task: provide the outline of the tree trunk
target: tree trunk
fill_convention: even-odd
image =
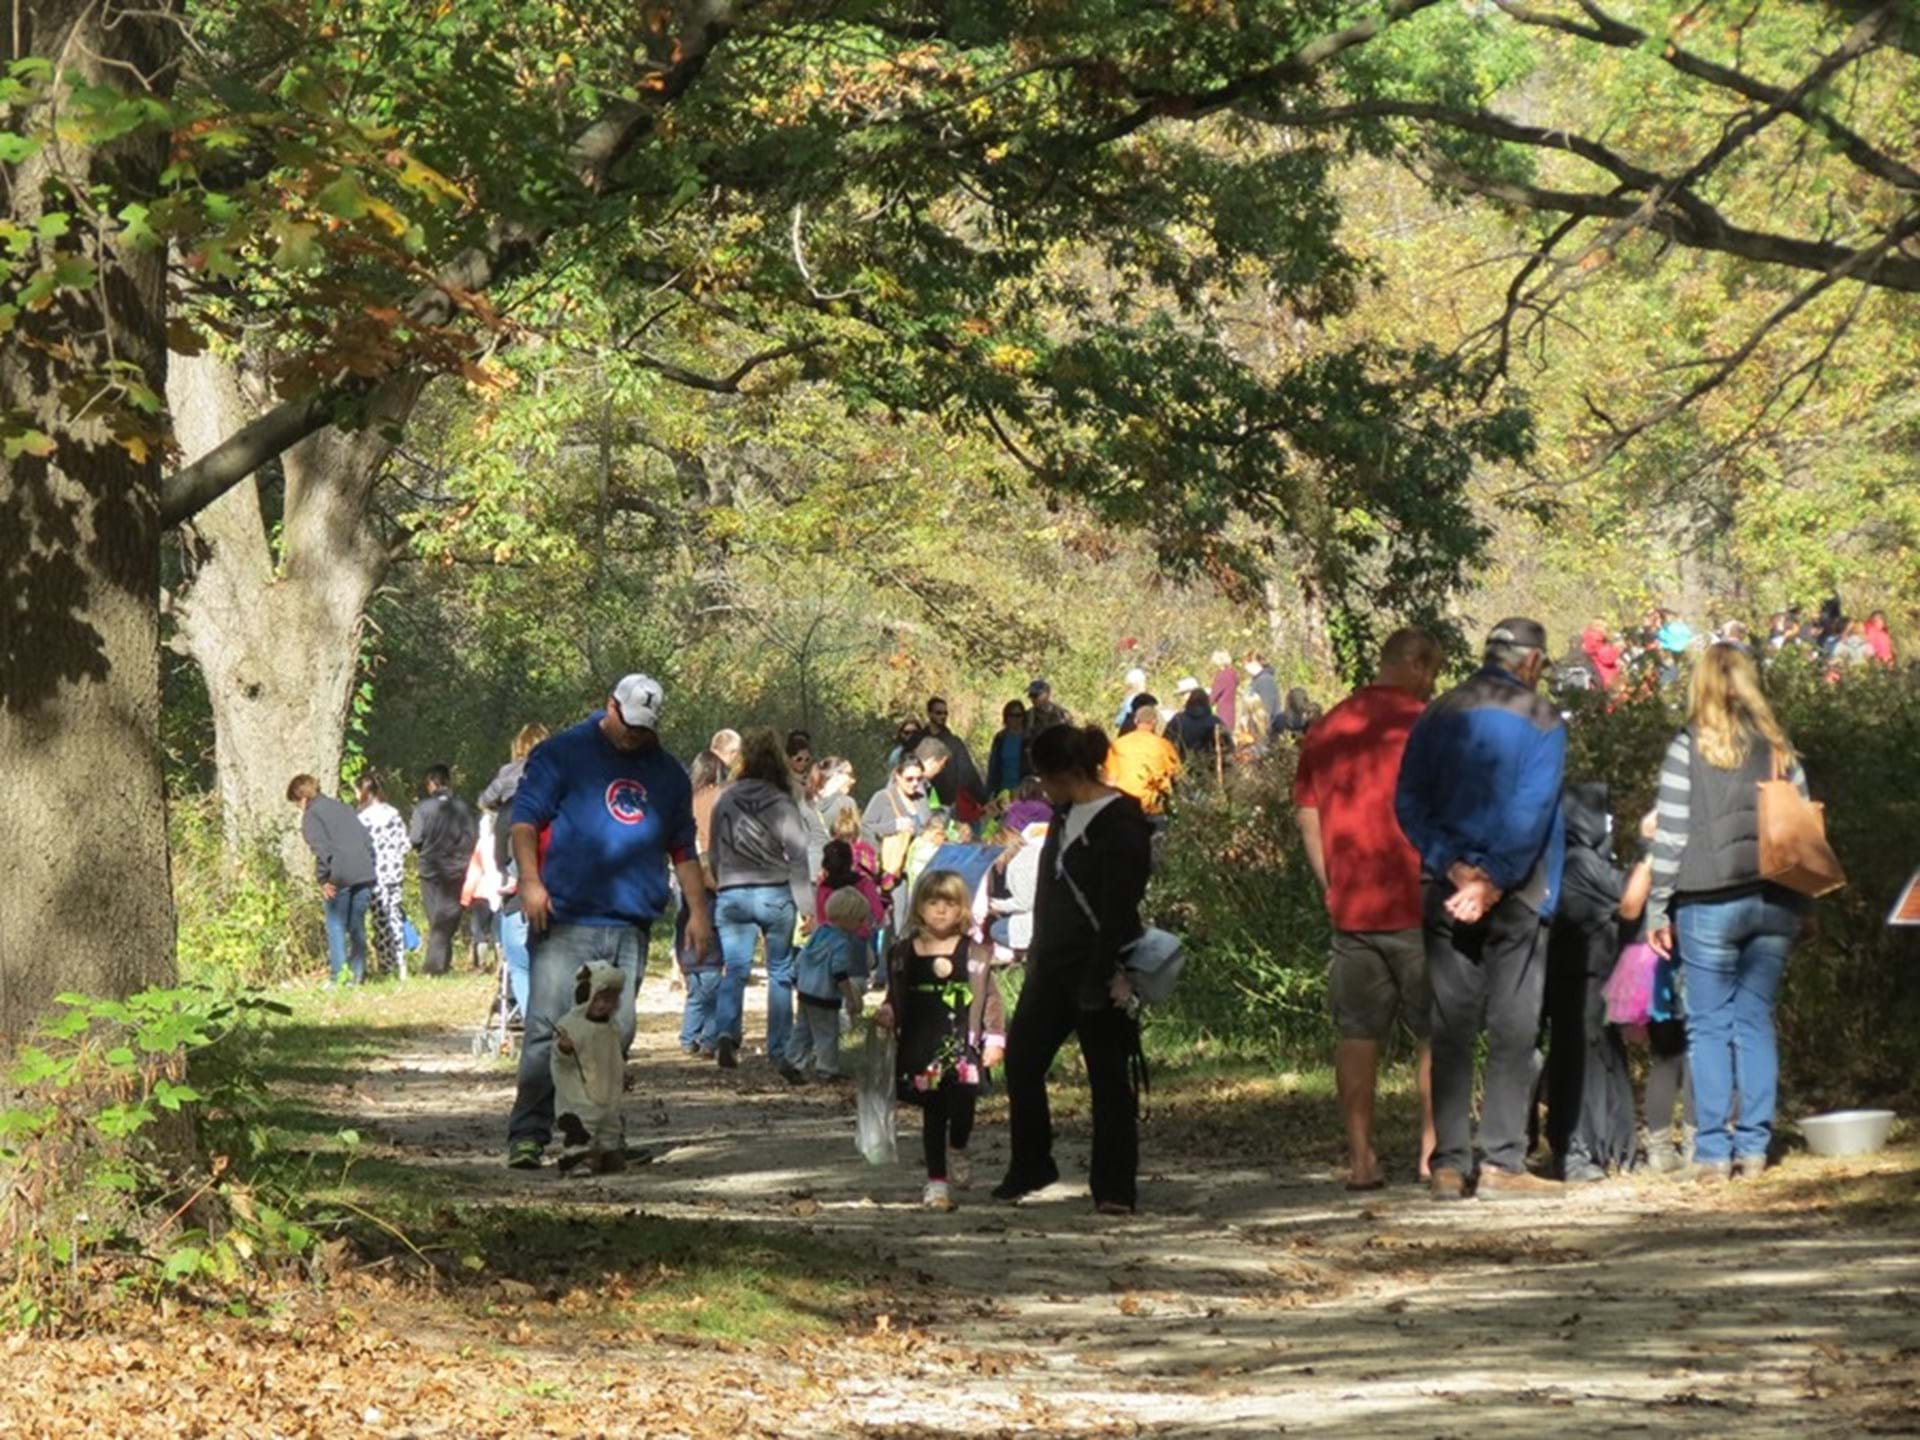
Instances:
[[[228,840],[235,845],[270,844],[297,875],[308,864],[285,792],[291,776],[312,773],[328,794],[337,788],[366,607],[387,571],[389,555],[369,519],[370,494],[392,446],[378,430],[406,420],[423,382],[410,376],[390,383],[375,396],[375,420],[359,432],[322,431],[285,456],[286,500],[276,556],[255,478],[231,489],[191,521],[187,542],[191,580],[177,603],[180,643],[203,671],[213,713],[218,784]],[[231,365],[209,355],[177,363],[170,399],[187,459],[197,458],[252,417],[244,380]]]
[[[52,455],[8,460],[0,486],[0,593],[7,611],[0,633],[0,772],[6,775],[8,804],[0,849],[0,1050],[16,1044],[62,990],[119,996],[173,978],[174,932],[159,731],[159,455],[139,458],[117,442],[99,412],[75,422],[58,392],[75,371],[114,359],[133,364],[156,393],[165,385],[165,256],[76,226],[70,248],[96,264],[101,282],[18,316],[19,333],[0,346],[0,410],[15,412],[58,440]],[[42,0],[16,7],[0,38],[6,56],[58,56],[92,83],[129,87],[132,74],[164,74],[177,34],[155,4],[144,18],[110,12],[86,0]],[[74,137],[6,170],[13,221],[34,227],[45,195],[74,193],[49,177],[56,158],[65,181],[149,194],[166,159],[165,137],[144,131],[99,148]]]

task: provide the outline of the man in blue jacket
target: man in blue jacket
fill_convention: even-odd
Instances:
[[[616,1013],[624,1053],[635,1033],[635,999],[651,926],[669,903],[668,865],[677,871],[689,913],[687,937],[698,955],[712,950],[714,936],[696,849],[690,780],[683,766],[661,746],[657,730],[663,695],[657,681],[635,673],[618,682],[603,711],[544,741],[531,752],[512,806],[512,844],[523,912],[529,929],[530,975],[517,1093],[508,1128],[508,1163],[515,1168],[537,1169],[554,1124],[554,1089],[550,1067],[555,1024],[575,1003],[575,977],[582,967],[599,961],[619,967],[628,978]]]
[[[1484,1197],[1558,1188],[1525,1170],[1527,1119],[1545,980],[1544,926],[1554,912],[1564,851],[1560,804],[1567,736],[1556,709],[1535,691],[1546,662],[1547,633],[1535,620],[1505,619],[1489,633],[1481,670],[1432,704],[1409,736],[1396,787],[1395,808],[1400,827],[1421,857],[1424,929],[1432,997],[1433,1101],[1437,1139],[1429,1182],[1435,1199],[1464,1198],[1473,1169],[1472,1107],[1475,1046],[1484,1027],[1488,1044],[1479,1138],[1484,1159],[1474,1191]]]

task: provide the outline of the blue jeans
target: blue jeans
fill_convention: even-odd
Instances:
[[[1690,1067],[1697,1123],[1695,1158],[1701,1164],[1764,1160],[1770,1142],[1777,1097],[1778,1059],[1773,1010],[1788,953],[1801,925],[1802,903],[1789,893],[1770,886],[1762,891],[1727,899],[1683,902],[1674,912],[1676,948],[1683,967]],[[1738,1099],[1738,1122],[1729,1131],[1735,1095]]]
[[[530,939],[529,999],[524,1011],[524,1030],[516,1096],[508,1127],[508,1141],[531,1140],[545,1146],[551,1139],[554,1114],[554,1088],[550,1071],[554,1023],[575,1005],[576,971],[591,962],[617,964],[627,975],[617,1016],[623,1051],[630,1050],[636,1028],[635,999],[646,956],[649,933],[647,926],[555,924]]]
[[[719,993],[723,982],[723,972],[710,968],[682,971],[686,994],[680,1040],[683,1047],[696,1046],[710,1051],[716,1038],[715,1015]]]
[[[524,914],[517,910],[497,915],[497,938],[507,963],[509,999],[510,1005],[524,1014],[528,1004],[530,989],[530,959],[528,926]]]
[[[330,965],[330,980],[338,982],[342,971],[350,967],[353,983],[364,983],[367,957],[366,922],[372,899],[373,888],[371,883],[339,888],[331,899],[324,899],[324,915]]]
[[[725,968],[714,1013],[714,1038],[729,1038],[737,1044],[743,1039],[744,994],[751,969],[755,936],[764,936],[767,967],[767,1052],[776,1060],[785,1053],[793,1018],[793,935],[797,917],[791,891],[786,886],[766,885],[721,889],[715,900],[715,923]]]

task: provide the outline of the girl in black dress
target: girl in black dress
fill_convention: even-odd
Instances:
[[[986,955],[975,956],[966,932],[972,897],[963,877],[952,871],[935,870],[923,875],[914,893],[908,933],[887,952],[887,1000],[875,1016],[879,1025],[897,1029],[897,1068],[900,1099],[923,1108],[927,1181],[922,1203],[942,1212],[954,1208],[951,1190],[968,1188],[971,1176],[966,1146],[971,1134],[978,1092],[985,1072],[999,1062],[1004,1048],[1004,1014],[1001,997]]]

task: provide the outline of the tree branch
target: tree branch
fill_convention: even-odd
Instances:
[[[162,483],[161,514],[169,526],[188,519],[260,466],[326,426],[368,383],[357,379],[328,387],[308,397],[286,401]],[[644,102],[617,101],[577,137],[569,152],[569,166],[589,193],[599,193],[618,164],[649,131],[667,105],[685,93],[703,69],[713,46],[727,32],[733,0],[697,0],[678,46],[678,60],[648,81],[650,94]],[[451,261],[404,309],[410,325],[434,328],[451,323],[463,304],[462,296],[489,288],[533,260],[554,225],[501,220],[490,227],[487,238]]]
[[[829,342],[823,337],[783,344],[757,353],[748,357],[730,373],[721,377],[709,376],[683,367],[674,362],[642,352],[634,352],[635,362],[687,387],[717,394],[739,394],[744,381],[755,371],[765,365],[782,359],[804,354],[824,346]]]

